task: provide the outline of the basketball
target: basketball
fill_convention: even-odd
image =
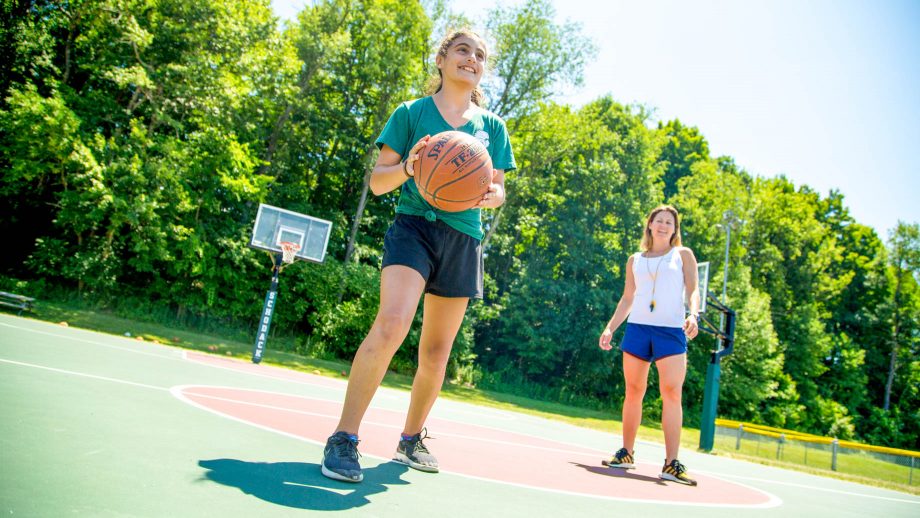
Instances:
[[[492,181],[493,171],[491,158],[485,146],[473,136],[459,131],[446,131],[430,137],[427,144],[419,153],[419,159],[414,163],[415,174],[414,179],[420,193],[427,202],[438,209],[450,212],[458,212],[474,207],[488,191]]]

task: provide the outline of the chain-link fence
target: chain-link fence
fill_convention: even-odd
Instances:
[[[909,485],[920,485],[920,452],[867,445],[770,427],[721,419],[717,419],[714,450],[733,451],[746,455],[761,457],[880,480]]]

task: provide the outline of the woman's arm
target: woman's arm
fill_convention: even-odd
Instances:
[[[683,247],[680,251],[683,267],[684,281],[685,289],[688,294],[688,298],[689,314],[684,321],[683,330],[688,338],[693,339],[698,333],[698,319],[700,303],[700,296],[698,282],[698,271],[697,262],[691,249]]]
[[[394,150],[386,144],[382,146],[370,178],[370,189],[376,195],[382,195],[399,187],[414,175],[413,164],[419,157],[418,153],[427,143],[429,136],[426,135],[412,147],[405,160]]]
[[[630,313],[635,295],[636,287],[633,272],[633,256],[631,255],[626,264],[626,274],[624,290],[614,313],[599,339],[599,347],[605,350],[609,350],[613,347],[610,344],[613,334]]]

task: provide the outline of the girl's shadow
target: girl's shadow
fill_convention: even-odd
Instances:
[[[237,488],[243,492],[272,503],[293,508],[328,511],[355,508],[369,503],[368,496],[387,491],[389,486],[409,484],[399,477],[408,470],[408,466],[394,462],[388,462],[364,470],[364,482],[355,484],[331,480],[321,474],[319,464],[313,463],[281,462],[274,463],[250,462],[233,459],[200,460],[198,465],[207,470],[202,479]]]
[[[658,485],[666,485],[664,481],[659,478],[638,474],[625,469],[585,465],[577,462],[571,462],[569,463],[592,473],[615,478],[630,479],[654,483]]]

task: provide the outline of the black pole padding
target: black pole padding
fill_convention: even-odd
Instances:
[[[723,357],[733,353],[736,321],[736,314],[733,310],[726,308],[725,335],[723,343],[723,349],[718,352],[719,357]]]
[[[279,276],[282,266],[282,254],[273,254],[272,280],[263,305],[263,310],[258,324],[257,335],[253,350],[252,358],[252,362],[256,364],[261,362],[268,336],[272,317],[277,301],[277,295],[279,280]]]

